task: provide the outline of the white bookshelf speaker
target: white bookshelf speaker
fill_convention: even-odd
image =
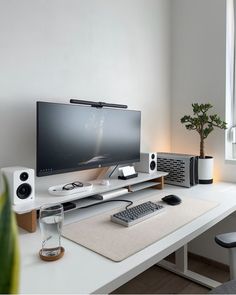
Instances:
[[[141,153],[140,156],[140,162],[136,163],[135,164],[135,170],[139,172],[150,173],[148,174],[153,173],[157,171],[157,155],[158,154],[149,152],[150,153]]]
[[[29,168],[21,167],[6,167],[1,169],[1,173],[6,177],[12,202],[14,205],[21,204],[31,201],[35,199],[35,181],[34,170]]]

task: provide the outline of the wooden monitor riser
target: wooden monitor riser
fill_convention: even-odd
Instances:
[[[16,217],[18,226],[31,233],[35,232],[37,228],[37,210],[35,209],[31,211],[23,214],[16,213]],[[152,179],[152,182],[157,182],[157,185],[152,186],[153,189],[157,189],[159,190],[164,188],[164,176],[160,176],[162,177],[159,177]],[[123,187],[128,188],[129,192],[132,192],[131,185],[128,185]],[[136,182],[139,183],[139,181]],[[36,197],[37,199],[37,194]]]

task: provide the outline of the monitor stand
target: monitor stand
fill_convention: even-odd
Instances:
[[[116,174],[118,178],[118,172],[119,172],[117,168],[118,168],[118,165],[113,165],[115,166],[110,166],[108,169],[104,168],[102,170],[99,174],[97,178],[98,181],[99,179],[102,183],[103,180],[109,180],[109,177],[110,179],[113,174],[113,178]]]

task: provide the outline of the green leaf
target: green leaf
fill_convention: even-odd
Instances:
[[[4,182],[5,190],[0,196],[0,258],[0,294],[14,294],[18,292],[19,280],[19,260],[18,237],[15,216],[11,208],[11,202],[8,188],[5,177]]]

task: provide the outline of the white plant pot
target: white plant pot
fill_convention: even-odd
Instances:
[[[204,159],[198,158],[198,170],[199,184],[209,184],[213,183],[213,176],[214,158],[212,157],[207,157]]]

